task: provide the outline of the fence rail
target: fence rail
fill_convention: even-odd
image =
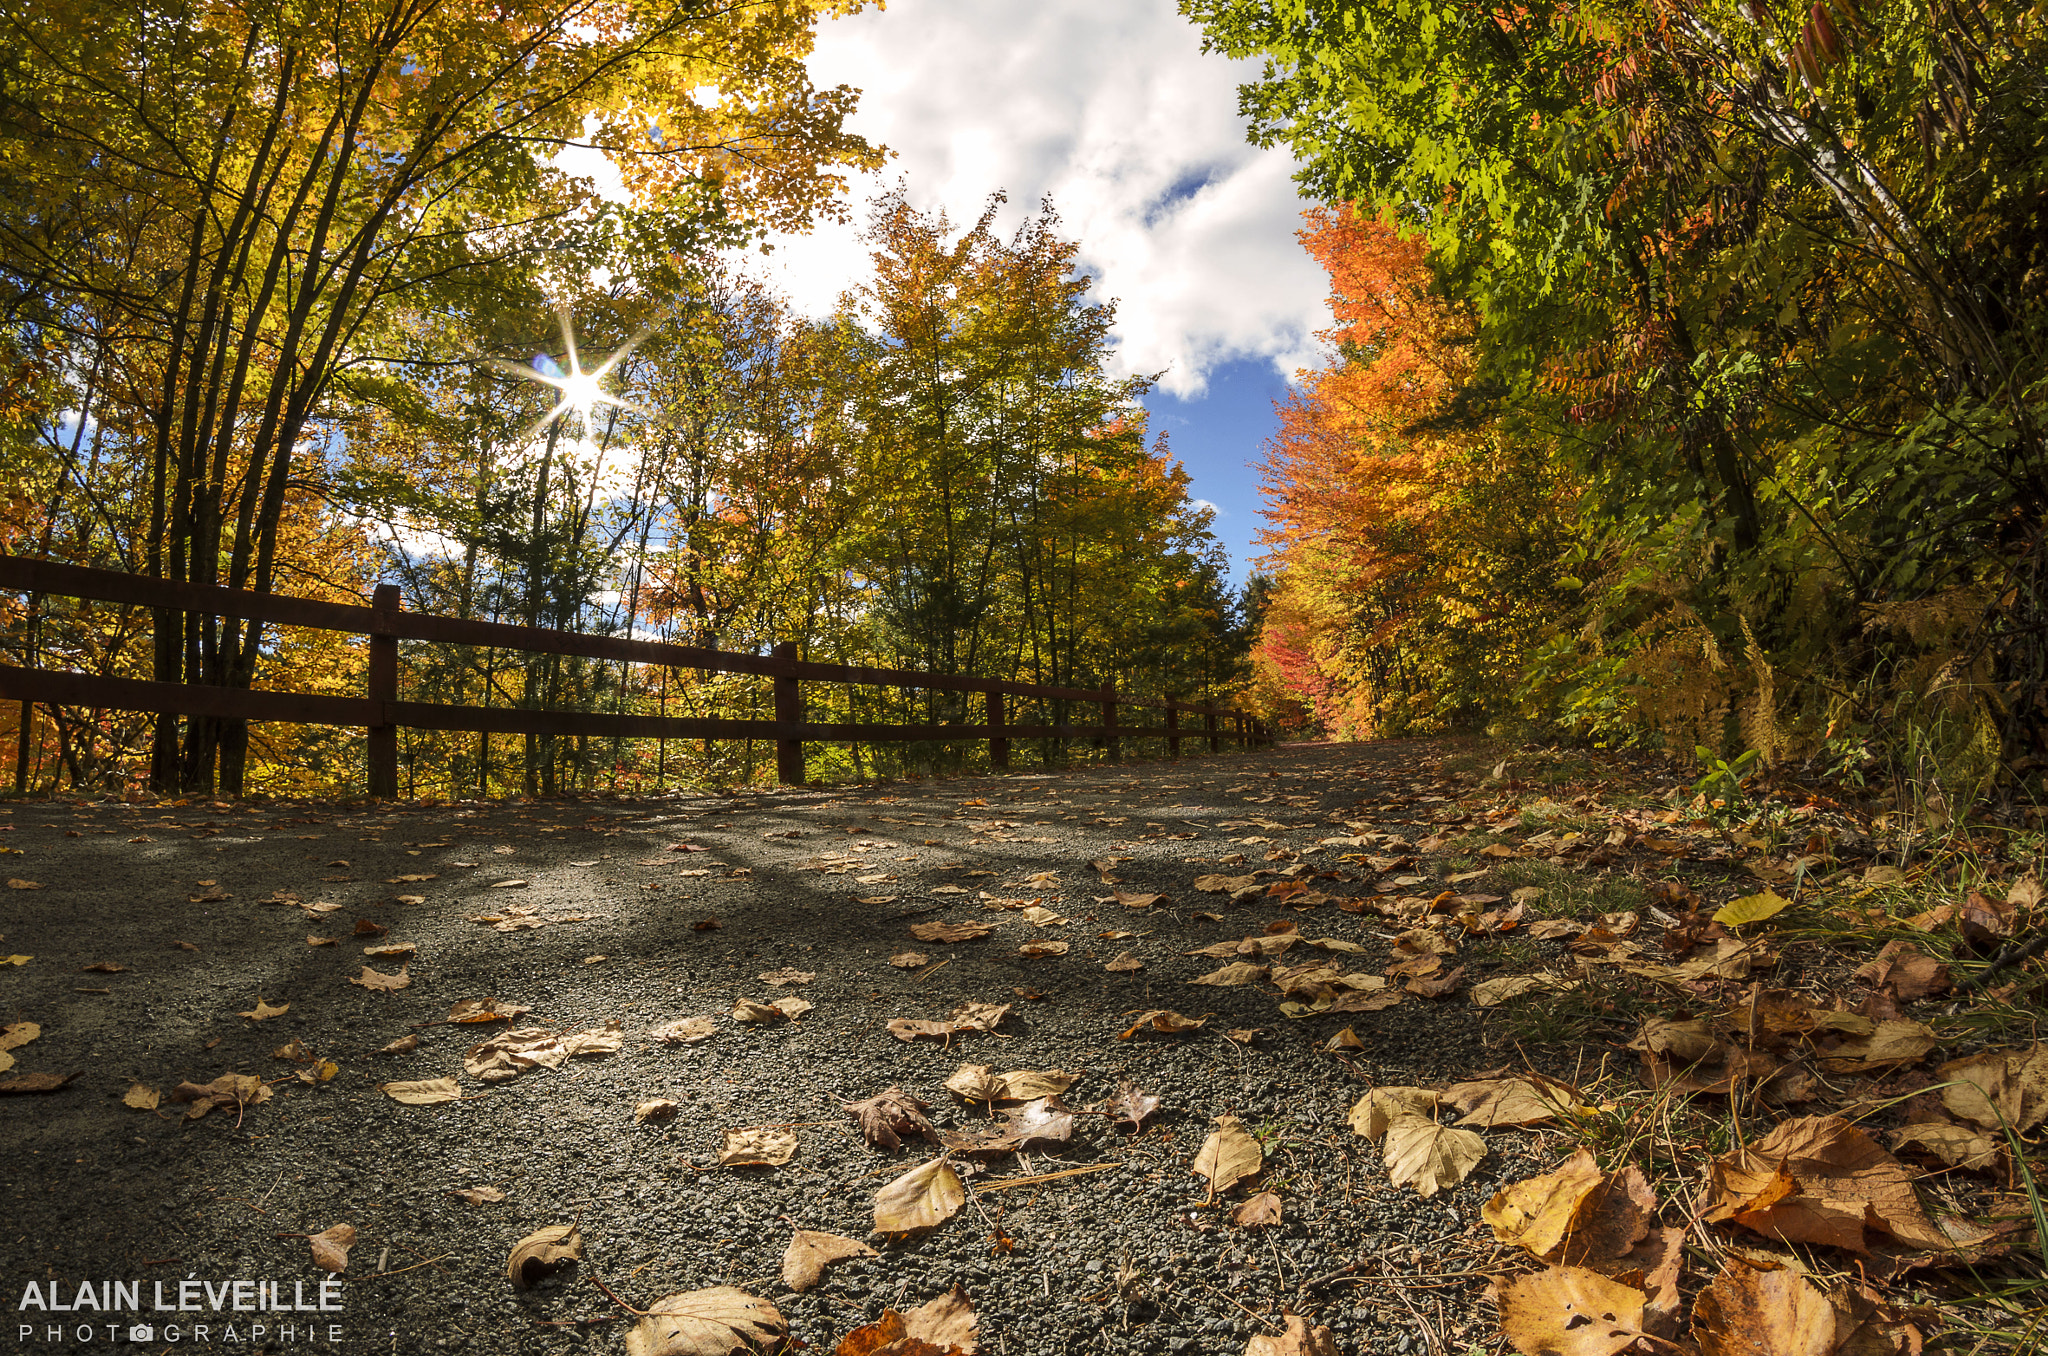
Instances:
[[[992,767],[1007,770],[1011,738],[1101,738],[1113,760],[1123,739],[1163,738],[1176,758],[1184,740],[1204,740],[1215,753],[1227,742],[1243,748],[1270,741],[1264,725],[1238,709],[1165,698],[1119,696],[1113,682],[1101,688],[1074,688],[802,660],[794,642],[779,643],[768,656],[403,611],[397,585],[378,584],[369,607],[175,582],[20,557],[0,556],[0,589],[136,605],[160,612],[196,613],[363,635],[370,640],[365,692],[361,698],[173,683],[0,665],[0,699],[20,701],[23,732],[37,702],[178,715],[365,728],[369,795],[395,798],[398,784],[397,730],[635,738],[761,739],[776,744],[778,780],[787,786],[804,783],[804,741],[921,742],[986,740]],[[403,640],[460,644],[696,670],[759,675],[772,679],[774,720],[686,717],[444,705],[399,700],[398,642]],[[804,683],[822,683],[981,693],[985,717],[981,723],[897,724],[817,722],[806,719]],[[1099,724],[1012,724],[1006,719],[1008,697],[1077,701],[1099,706]],[[1160,725],[1132,726],[1118,720],[1119,707],[1163,711]],[[1199,728],[1181,725],[1184,713],[1202,717]]]

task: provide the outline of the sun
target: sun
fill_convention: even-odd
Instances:
[[[647,336],[637,336],[604,359],[597,367],[587,372],[581,367],[579,350],[567,307],[558,312],[567,357],[566,370],[557,377],[534,366],[498,361],[491,364],[499,369],[552,388],[560,394],[556,404],[536,421],[528,436],[536,436],[554,422],[572,413],[577,417],[586,440],[591,437],[596,409],[608,405],[626,411],[644,412],[640,406],[607,390],[602,382]]]

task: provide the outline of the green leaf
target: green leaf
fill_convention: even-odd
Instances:
[[[1792,901],[1780,896],[1767,888],[1761,893],[1733,900],[1712,915],[1713,921],[1733,927],[1764,920],[1774,916],[1791,905]]]

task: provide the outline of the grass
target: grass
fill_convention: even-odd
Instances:
[[[1515,889],[1534,887],[1544,892],[1530,907],[1530,916],[1583,918],[1611,912],[1642,911],[1649,902],[1647,887],[1639,878],[1615,874],[1592,876],[1565,866],[1553,866],[1541,860],[1520,860],[1498,866],[1481,882],[1487,892],[1510,896]]]

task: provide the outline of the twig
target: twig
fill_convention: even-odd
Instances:
[[[423,1260],[409,1266],[393,1271],[378,1271],[377,1276],[397,1276],[424,1267],[434,1265],[451,1256],[453,1253],[445,1253],[437,1257]]]
[[[564,1320],[532,1320],[534,1326],[592,1326],[610,1323],[614,1319],[614,1315],[600,1315],[595,1317]]]
[[[1109,1170],[1126,1166],[1120,1162],[1102,1164],[1086,1165],[1055,1172],[1002,1180],[993,1183],[979,1184],[975,1187],[977,1192],[1007,1189],[1014,1187],[1037,1184],[1074,1176]]]
[[[618,1297],[593,1273],[588,1275],[588,1279],[608,1298],[619,1307],[637,1317],[646,1316],[648,1311],[638,1310]]]
[[[920,982],[932,973],[947,964],[952,963],[953,957],[947,957],[924,968],[913,979],[914,983]]]

